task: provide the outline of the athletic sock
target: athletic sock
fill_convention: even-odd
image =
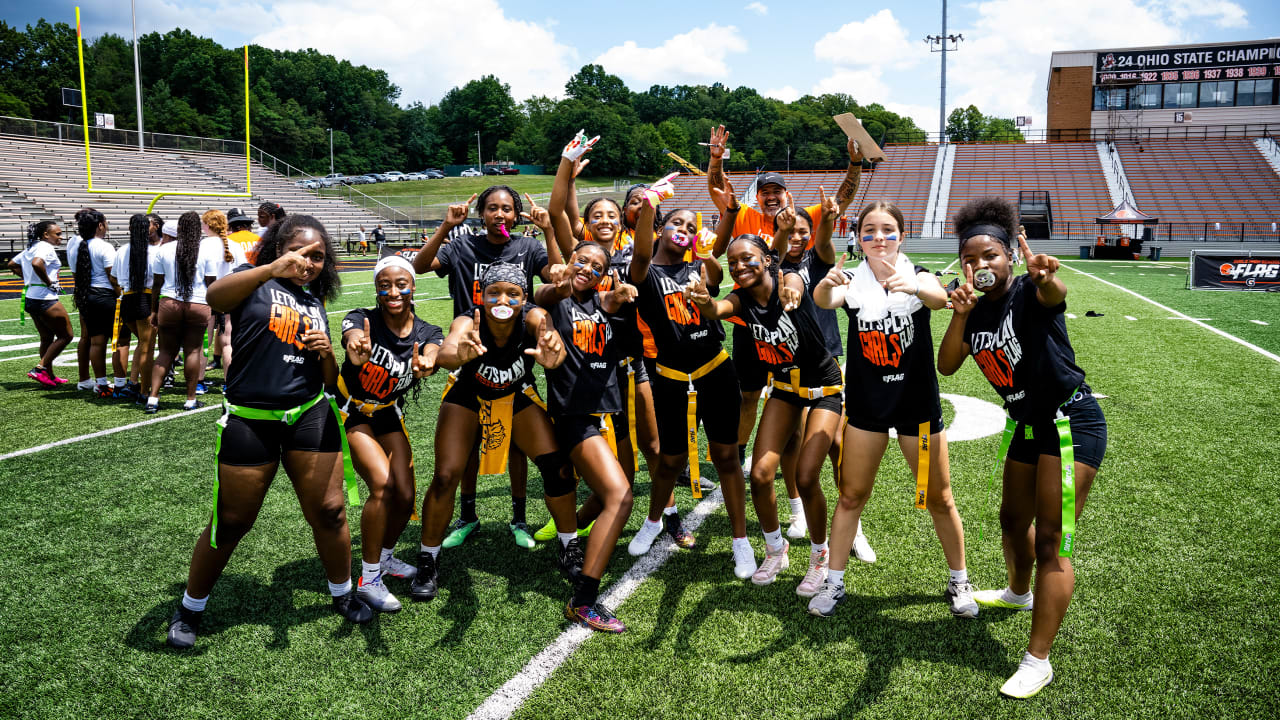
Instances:
[[[815,553],[824,551],[828,550],[828,543],[829,542],[825,541],[819,544],[811,542],[811,552]]]
[[[666,507],[663,511],[663,515],[678,515],[678,507],[674,505]]]
[[[783,547],[782,532],[780,527],[774,531],[770,532],[763,532],[767,548],[771,551],[775,551],[779,550]]]
[[[746,452],[747,446],[744,444],[738,444],[738,454],[740,465],[745,463],[746,457]]]
[[[158,400],[159,400],[157,396],[149,396],[147,400],[147,405],[152,406],[158,405]]]
[[[394,547],[389,548],[382,548],[379,559],[379,564],[389,562],[393,558],[394,554]]]
[[[381,573],[381,568],[380,563],[369,563],[361,560],[362,570],[362,583],[370,583],[378,579]]]
[[[591,577],[584,575],[580,575],[578,580],[575,584],[575,590],[571,602],[572,607],[589,606],[593,605],[597,602],[600,583],[600,579]]]
[[[350,593],[352,588],[352,584],[350,578],[344,582],[339,584],[328,582],[329,591],[332,597],[342,597]]]
[[[512,496],[512,524],[526,523],[526,498]],[[473,513],[474,511],[474,500],[473,502]]]
[[[104,377],[95,377],[94,380],[95,385],[100,388],[109,385],[109,380]]]
[[[1026,593],[1022,595],[1015,594],[1009,587],[1006,587],[1002,599],[1010,603],[1021,605],[1028,603],[1032,600],[1033,594],[1030,590]]]
[[[461,502],[460,515],[460,519],[468,523],[479,521],[476,513],[476,494],[472,493],[462,493],[460,496]]]
[[[577,537],[577,532],[561,533],[557,532],[557,535],[563,547],[567,547],[570,541]]]
[[[127,383],[127,378],[120,378],[118,377],[114,379],[114,386],[117,388],[122,388],[126,387]]]
[[[434,557],[438,558],[441,548],[439,545],[435,546],[428,546],[420,543],[420,551],[429,553]]]
[[[950,581],[952,583],[958,584],[968,582],[967,569],[953,570],[949,569]]]
[[[1037,658],[1028,651],[1024,653],[1022,663],[1026,663],[1039,670],[1044,671],[1049,669],[1050,665],[1048,655],[1043,659]]]
[[[805,519],[802,500],[798,497],[794,498],[789,498],[789,502],[791,510],[791,517],[793,523],[799,520],[803,521]]]
[[[194,399],[185,401],[183,405],[184,409],[188,409],[195,408],[198,401]]]
[[[828,569],[827,581],[833,585],[842,586],[844,585],[844,580],[845,570],[840,570]]]
[[[209,595],[199,599],[192,598],[185,590],[180,604],[187,609],[196,612],[201,612],[205,610],[209,597]]]

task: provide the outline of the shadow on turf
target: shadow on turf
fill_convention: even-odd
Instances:
[[[137,621],[124,638],[125,644],[139,651],[166,653],[203,653],[223,631],[241,625],[270,626],[274,635],[265,647],[272,650],[287,650],[290,645],[289,633],[293,628],[308,625],[333,615],[331,599],[326,590],[323,567],[316,556],[280,565],[273,573],[270,584],[264,585],[257,577],[227,572],[218,581],[211,596],[195,648],[183,651],[174,650],[165,644],[165,632],[186,584],[177,582],[170,588],[173,598],[152,607]],[[379,614],[375,613],[373,621],[363,625],[342,621],[332,636],[336,639],[358,632],[364,635],[368,654],[380,655],[389,652],[381,635]],[[303,606],[294,605],[294,594],[299,590],[310,592]]]

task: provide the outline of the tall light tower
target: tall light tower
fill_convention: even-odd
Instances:
[[[929,35],[923,40],[930,45],[931,52],[941,52],[941,83],[939,117],[939,131],[940,143],[946,143],[946,54],[949,50],[953,52],[958,50],[958,42],[964,39],[962,34],[952,35],[947,35],[947,0],[942,0],[942,27],[940,35]]]
[[[136,3],[131,0],[131,21],[133,37],[133,51],[135,71],[135,92],[137,119],[138,141],[139,152],[144,151],[144,140],[143,111],[141,94],[140,73],[139,53],[136,26]]]

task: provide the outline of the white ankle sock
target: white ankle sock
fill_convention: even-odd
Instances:
[[[342,597],[350,593],[352,586],[351,580],[349,579],[343,583],[337,584],[330,582],[327,583],[331,596],[335,597]]]
[[[832,570],[828,569],[827,581],[834,585],[843,586],[844,584],[844,580],[845,570]]]
[[[829,542],[825,541],[819,544],[811,542],[811,552],[816,553],[828,550],[828,543]]]
[[[208,596],[198,599],[192,598],[189,594],[184,591],[181,603],[186,609],[197,612],[200,612],[205,610],[209,598]]]
[[[674,505],[667,507],[663,510],[663,515],[674,515],[678,513],[678,507]]]
[[[441,546],[432,546],[420,545],[420,551],[429,553],[434,557],[438,558],[440,552]]]
[[[798,497],[796,498],[790,498],[789,502],[791,510],[791,514],[792,522],[803,522],[805,518],[803,511],[803,504],[801,499]]]
[[[767,548],[772,551],[777,551],[783,547],[782,532],[780,528],[771,532],[763,532]]]
[[[1033,667],[1043,671],[1051,668],[1048,657],[1043,659],[1037,658],[1028,651],[1024,653],[1024,656],[1022,662],[1030,665]]]
[[[742,549],[751,550],[749,540],[745,537],[736,537],[732,539],[731,545],[735,549]]]
[[[189,409],[195,407],[198,401],[194,399],[184,401],[184,409]]]
[[[362,570],[362,583],[370,583],[378,579],[381,573],[381,567],[379,563],[368,563],[361,560]]]
[[[118,377],[114,379],[114,386],[118,388],[122,388],[126,386],[127,382],[127,378],[122,378]]]
[[[158,396],[149,396],[147,400],[147,405],[158,405]]]
[[[108,378],[102,377],[95,377],[94,382],[98,387],[110,385]]]
[[[557,532],[557,535],[563,547],[567,547],[570,541],[577,537],[576,532],[565,533],[561,533]]]
[[[1004,591],[1004,600],[1011,603],[1018,604],[1024,604],[1032,600],[1033,594],[1030,590],[1021,596],[1012,592],[1011,588],[1006,587]]]
[[[949,569],[950,582],[958,584],[968,582],[967,568],[966,569],[954,570]]]
[[[393,557],[394,553],[394,547],[390,548],[383,548],[380,553],[379,564],[385,563],[390,561]]]
[[[660,521],[657,522],[649,520],[647,517],[644,521],[644,528],[648,530],[651,533],[659,531],[661,529],[662,525]]]

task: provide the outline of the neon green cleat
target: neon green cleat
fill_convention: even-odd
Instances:
[[[448,534],[442,543],[442,548],[453,548],[459,546],[466,540],[468,536],[478,528],[479,520],[468,522],[458,518],[452,525]]]
[[[536,545],[535,541],[532,536],[526,523],[521,522],[509,524],[510,531],[514,537],[517,546],[527,549],[533,549]]]
[[[594,520],[584,528],[580,529],[577,532],[578,537],[586,537],[590,534],[591,530],[594,525]]]
[[[554,519],[550,520],[533,534],[533,540],[540,542],[545,542],[557,537],[557,531]]]
[[[1034,599],[1032,593],[1028,593],[1025,602],[1017,602],[1018,596],[1014,595],[1007,587],[1001,590],[973,591],[973,598],[977,605],[984,607],[1009,609],[1020,611],[1029,611],[1033,609]]]

